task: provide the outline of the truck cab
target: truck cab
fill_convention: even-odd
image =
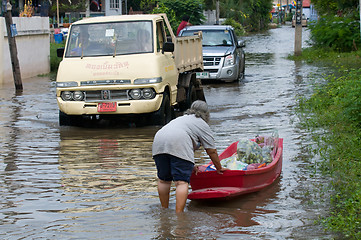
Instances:
[[[154,123],[162,125],[170,121],[173,115],[172,110],[179,102],[179,78],[182,73],[175,63],[183,58],[174,55],[175,49],[175,36],[171,42],[167,42],[166,28],[168,24],[166,16],[156,15],[126,15],[121,16],[97,17],[81,20],[72,24],[68,36],[65,49],[58,49],[58,56],[64,57],[59,66],[56,82],[56,95],[59,108],[59,125],[78,125],[84,117],[97,118],[105,118],[116,115],[149,115]],[[194,69],[202,70],[203,65],[200,65]]]

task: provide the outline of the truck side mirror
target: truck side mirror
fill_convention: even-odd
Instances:
[[[58,48],[57,51],[57,57],[62,58],[64,54],[64,48]]]
[[[237,47],[241,48],[245,47],[245,42],[243,40],[239,40],[237,46]]]
[[[162,53],[167,52],[174,52],[174,43],[170,42],[165,42],[163,45]]]

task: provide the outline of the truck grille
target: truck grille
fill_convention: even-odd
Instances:
[[[205,57],[203,58],[204,66],[219,66],[220,62],[221,62],[221,58],[219,57]]]
[[[95,91],[85,91],[85,101],[88,102],[92,102],[109,101],[118,100],[116,101],[122,100],[126,100],[130,99],[128,97],[127,90],[97,90]]]

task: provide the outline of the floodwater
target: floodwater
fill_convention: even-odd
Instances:
[[[276,182],[264,190],[230,201],[215,203],[187,202],[185,214],[175,215],[175,197],[172,191],[169,209],[161,209],[156,190],[156,171],[151,156],[151,148],[153,137],[158,128],[153,126],[139,127],[108,127],[93,128],[59,127],[54,81],[46,77],[40,77],[23,80],[24,92],[16,95],[12,84],[1,86],[0,94],[0,238],[5,239],[329,239],[333,236],[314,225],[314,220],[328,212],[327,201],[322,201],[322,194],[318,191],[328,182],[317,171],[309,167],[318,161],[307,152],[307,146],[313,144],[305,131],[298,126],[298,121],[293,112],[298,97],[309,94],[311,75],[322,74],[322,69],[286,59],[287,55],[293,53],[294,41],[294,31],[289,24],[266,32],[246,37],[246,76],[243,82],[221,84],[205,83],[205,95],[211,111],[211,128],[214,132],[218,151],[223,151],[231,142],[252,138],[258,134],[269,135],[275,131],[284,139],[283,172]],[[197,151],[196,160],[198,164],[209,162],[204,151]],[[304,47],[309,35],[308,29],[303,29]]]

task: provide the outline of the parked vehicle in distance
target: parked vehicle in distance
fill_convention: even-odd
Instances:
[[[176,37],[173,33],[165,13],[156,15],[127,15],[87,18],[76,22],[71,25],[65,48],[58,49],[58,56],[63,58],[59,66],[56,82],[56,95],[59,108],[59,125],[81,125],[86,118],[93,120],[111,119],[116,116],[128,119],[133,118],[137,119],[141,116],[145,116],[153,125],[163,125],[169,122],[174,116],[173,112],[175,108],[182,111],[190,107],[191,103],[197,99],[205,100],[200,80],[196,78],[196,72],[203,72],[202,45],[201,33],[184,38]]]
[[[302,19],[301,21],[302,27],[307,27],[307,19],[305,15],[303,13],[302,15]],[[292,27],[295,27],[296,23],[296,15],[297,14],[293,15],[292,20]]]
[[[245,45],[244,41],[238,40],[236,35],[232,26],[224,25],[198,25],[194,26],[189,26],[185,28],[180,32],[179,36],[191,36],[195,34],[199,31],[202,31],[203,41],[202,45],[203,47],[203,53],[204,71],[197,73],[197,78],[203,79],[218,80],[226,82],[231,82],[237,80],[241,80],[244,78],[245,70],[245,53],[243,49]]]

